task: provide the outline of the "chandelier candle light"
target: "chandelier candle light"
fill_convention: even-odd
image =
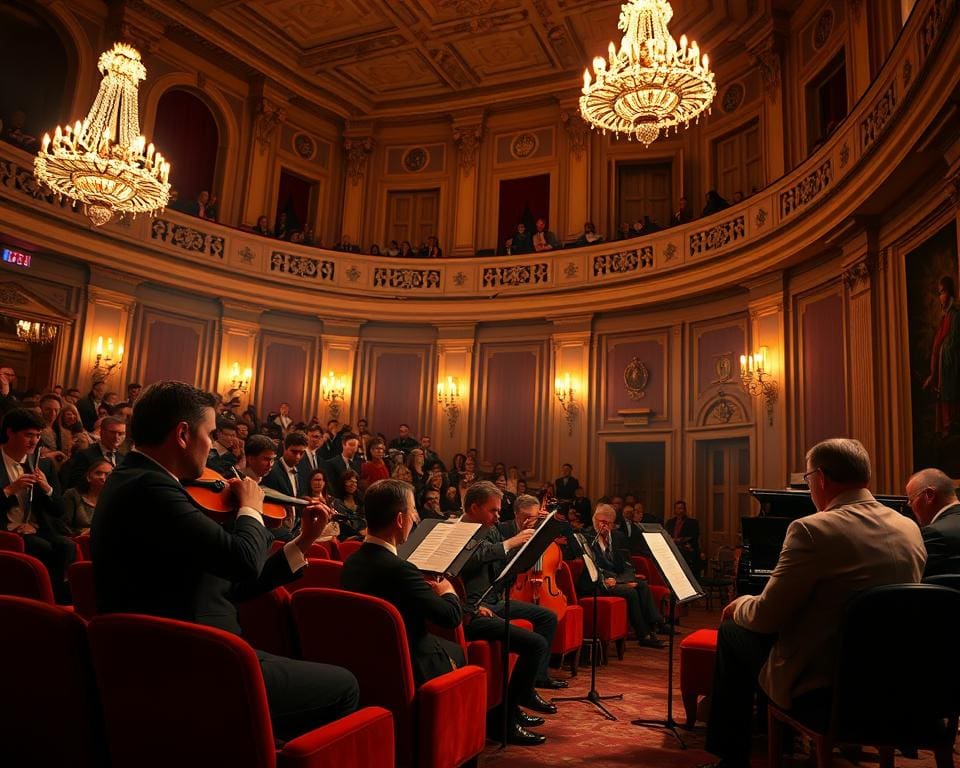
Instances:
[[[155,213],[165,207],[169,199],[170,185],[168,181],[170,165],[140,133],[138,113],[138,83],[147,76],[139,52],[129,45],[118,43],[99,58],[98,67],[103,76],[97,96],[87,117],[73,126],[57,127],[53,137],[46,133],[35,163],[35,173],[38,180],[56,193],[82,203],[85,213],[97,227],[109,222],[116,213]]]
[[[456,426],[460,413],[460,405],[462,397],[462,393],[459,386],[459,381],[455,377],[447,376],[446,383],[440,381],[437,385],[437,397],[438,403],[447,417],[448,423],[448,432],[450,437],[454,436]]]
[[[701,53],[695,41],[688,43],[685,35],[680,37],[679,46],[667,29],[674,12],[668,0],[629,0],[622,5],[618,27],[624,32],[619,49],[610,41],[607,59],[599,56],[593,60],[594,72],[592,79],[589,68],[585,70],[580,109],[582,117],[595,128],[636,139],[647,146],[673,126],[675,133],[680,123],[686,125],[711,105],[716,93],[715,77],[709,66],[709,57]]]

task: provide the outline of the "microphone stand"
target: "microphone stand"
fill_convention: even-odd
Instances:
[[[644,727],[662,728],[672,733],[679,743],[681,749],[685,749],[686,745],[678,729],[678,724],[673,718],[674,659],[674,633],[669,634],[668,657],[667,711],[665,720],[649,719],[634,719],[632,724]],[[670,599],[670,620],[672,626],[675,621],[676,597],[671,590]]]

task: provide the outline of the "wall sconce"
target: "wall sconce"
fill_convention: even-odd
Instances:
[[[341,407],[340,403],[344,401],[345,397],[345,386],[344,377],[337,377],[333,371],[329,371],[327,375],[321,378],[322,393],[322,399],[329,404],[328,406],[331,418],[339,420],[341,412]]]
[[[754,355],[740,355],[740,377],[743,388],[750,396],[763,397],[766,407],[769,425],[773,425],[774,406],[778,396],[778,384],[767,370],[768,350],[767,346],[761,346]]]
[[[95,363],[91,371],[92,381],[102,381],[107,379],[115,369],[122,365],[123,354],[124,350],[122,343],[116,348],[117,356],[114,360],[114,343],[112,337],[108,337],[105,348],[103,337],[99,335],[96,346],[96,354]]]
[[[248,367],[243,370],[242,375],[239,367],[239,363],[235,361],[232,365],[230,370],[231,382],[231,389],[239,391],[245,394],[249,391],[252,375],[252,370]]]
[[[446,383],[442,382],[438,382],[437,387],[437,395],[438,401],[448,420],[449,436],[453,438],[455,429],[460,413],[460,405],[462,396],[457,379],[448,375]]]
[[[565,416],[569,436],[573,436],[573,426],[577,411],[579,407],[575,400],[575,383],[570,374],[566,373],[556,378],[555,383],[555,395]]]

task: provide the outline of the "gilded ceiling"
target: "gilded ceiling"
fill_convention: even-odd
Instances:
[[[582,71],[595,55],[602,54],[615,34],[621,0],[189,0],[142,0],[135,4],[162,23],[167,34],[261,74],[294,97],[350,117],[411,114],[462,109],[547,95],[576,96]],[[704,51],[726,45],[737,26],[743,27],[756,0],[673,0],[675,16],[670,29],[699,38]]]

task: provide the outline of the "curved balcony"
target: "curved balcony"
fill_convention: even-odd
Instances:
[[[415,260],[348,254],[299,246],[170,212],[155,219],[140,218],[93,230],[80,212],[42,193],[32,176],[32,156],[11,146],[0,145],[0,195],[8,204],[0,208],[0,225],[11,234],[29,233],[34,245],[102,266],[117,268],[139,279],[271,308],[330,317],[374,316],[386,320],[518,319],[642,306],[734,286],[770,270],[791,266],[822,247],[821,243],[893,176],[952,96],[960,63],[960,35],[950,33],[956,21],[956,0],[920,0],[877,79],[828,142],[793,171],[741,203],[715,215],[645,237],[579,249],[512,257]]]

